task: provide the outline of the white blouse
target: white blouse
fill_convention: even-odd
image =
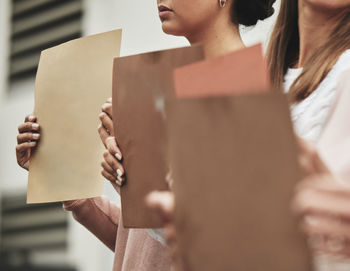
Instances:
[[[330,72],[313,93],[303,101],[297,104],[291,106],[291,116],[296,133],[303,138],[307,140],[317,142],[320,137],[330,112],[330,110],[336,97],[337,87],[341,74],[350,68],[350,50],[346,50],[341,56]],[[284,87],[286,94],[295,80],[302,72],[302,68],[297,69],[289,69],[285,76]]]

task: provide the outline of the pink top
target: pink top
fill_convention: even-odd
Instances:
[[[152,238],[145,229],[125,229],[123,226],[120,207],[107,199],[105,196],[100,197],[73,201],[64,204],[64,209],[72,212],[75,219],[84,226],[98,238],[110,249],[115,252],[113,271],[152,271],[159,270],[163,271],[171,270],[171,265],[167,250],[163,245]]]

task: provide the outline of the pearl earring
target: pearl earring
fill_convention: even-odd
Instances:
[[[221,8],[224,8],[226,5],[227,0],[219,0],[219,4]]]

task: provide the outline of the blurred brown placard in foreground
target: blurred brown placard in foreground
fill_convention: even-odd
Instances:
[[[294,189],[301,176],[297,161],[297,149],[289,113],[289,106],[284,95],[277,93],[264,93],[222,98],[185,99],[176,103],[172,108],[169,127],[170,155],[176,201],[176,220],[178,247],[177,270],[190,271],[234,270],[305,271],[311,270],[310,259],[306,243],[298,229],[296,218],[291,215],[291,200]]]

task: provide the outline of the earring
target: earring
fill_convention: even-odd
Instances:
[[[219,0],[219,4],[221,8],[224,8],[226,5],[227,0]]]

